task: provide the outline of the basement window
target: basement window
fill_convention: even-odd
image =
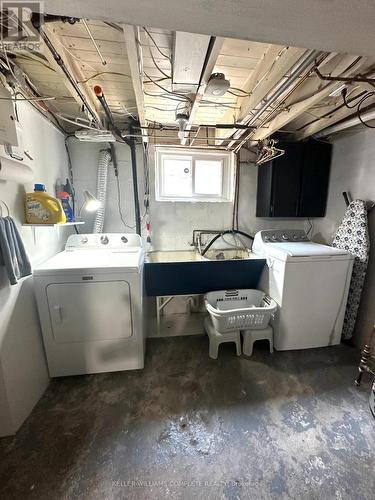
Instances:
[[[234,175],[233,160],[233,154],[228,152],[216,151],[174,149],[170,148],[156,148],[156,201],[165,201],[204,202],[231,202],[233,198]]]

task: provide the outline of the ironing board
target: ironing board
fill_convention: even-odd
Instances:
[[[348,206],[342,221],[337,230],[331,246],[346,250],[354,256],[354,260],[352,276],[349,291],[347,305],[345,313],[342,335],[343,339],[347,340],[351,339],[354,329],[366,273],[368,263],[370,246],[366,203],[361,200],[354,200]]]

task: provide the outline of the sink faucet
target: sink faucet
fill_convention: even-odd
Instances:
[[[199,253],[201,255],[203,250],[206,245],[202,240],[202,235],[217,235],[222,233],[224,231],[220,230],[202,229],[203,230],[198,229],[194,229],[193,232],[192,242],[191,246],[194,246],[195,248]]]

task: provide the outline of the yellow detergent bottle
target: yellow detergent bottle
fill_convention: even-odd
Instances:
[[[46,193],[44,184],[34,184],[34,193],[26,193],[25,198],[25,207],[26,223],[31,224],[62,224],[66,222],[66,217],[60,201],[55,198],[50,196]]]

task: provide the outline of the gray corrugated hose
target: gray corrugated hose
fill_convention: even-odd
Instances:
[[[102,233],[103,229],[105,212],[106,197],[107,191],[107,187],[108,167],[111,160],[111,156],[109,150],[101,150],[99,156],[97,172],[97,184],[96,197],[101,203],[101,207],[97,210],[94,222],[93,233]]]

